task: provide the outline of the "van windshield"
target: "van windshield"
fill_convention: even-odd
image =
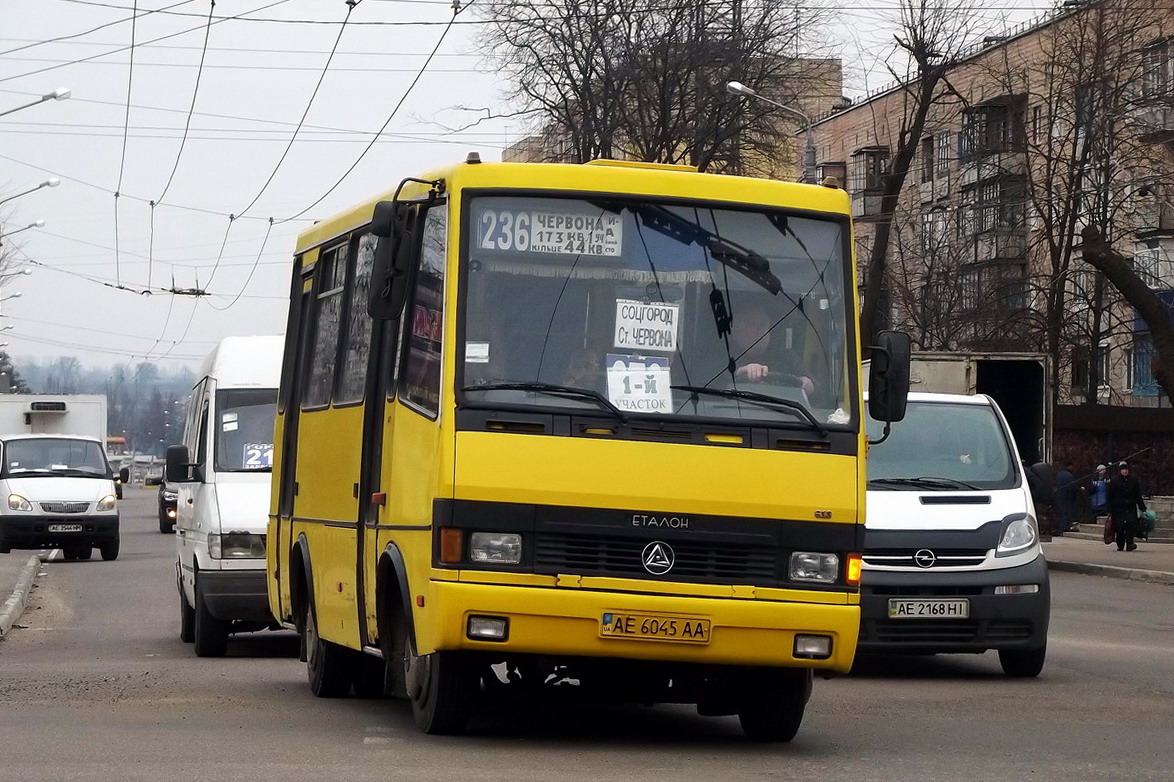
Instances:
[[[890,435],[884,442],[870,447],[867,460],[868,490],[945,491],[1010,489],[1018,486],[1018,475],[1010,443],[994,410],[986,405],[909,401],[904,421],[892,425]],[[879,439],[884,425],[869,418],[866,423],[870,439]]]
[[[11,477],[35,475],[65,475],[109,477],[110,471],[103,448],[99,443],[92,441],[57,438],[10,440],[4,444],[4,474]]]
[[[464,344],[460,348],[462,398],[468,404],[559,408],[569,413],[604,410],[619,415],[767,421],[776,426],[857,428],[851,385],[851,281],[847,274],[847,224],[840,220],[765,208],[732,208],[609,197],[583,199],[485,196],[473,199],[468,214],[471,239],[465,252]]]
[[[273,436],[276,413],[276,389],[229,389],[217,391],[217,419],[215,423],[215,469],[219,472],[267,472],[271,470],[273,459]]]

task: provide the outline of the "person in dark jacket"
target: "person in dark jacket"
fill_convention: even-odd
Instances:
[[[1138,525],[1138,512],[1146,510],[1138,479],[1131,473],[1129,465],[1124,461],[1117,464],[1117,474],[1109,482],[1107,490],[1108,509],[1113,520],[1116,537],[1117,549],[1132,551],[1138,548],[1134,540]]]
[[[1080,531],[1076,522],[1079,493],[1078,495],[1079,483],[1073,472],[1073,464],[1069,461],[1055,474],[1055,508],[1057,519],[1057,531],[1052,534],[1058,534]]]

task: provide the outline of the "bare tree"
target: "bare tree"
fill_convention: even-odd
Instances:
[[[498,68],[511,78],[513,98],[553,142],[547,156],[573,162],[619,156],[656,162],[681,163],[736,173],[771,173],[781,150],[788,145],[795,126],[767,103],[739,101],[724,92],[725,82],[740,79],[774,100],[791,104],[822,75],[796,58],[800,35],[810,36],[818,18],[814,6],[757,4],[734,0],[699,3],[682,0],[556,0],[541,4],[510,0],[495,0],[484,6],[490,22],[481,42]]]

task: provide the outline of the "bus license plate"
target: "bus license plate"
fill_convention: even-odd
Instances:
[[[82,532],[84,527],[80,524],[50,524],[48,527],[48,532],[52,533],[61,532]]]
[[[620,612],[602,614],[599,633],[601,637],[640,640],[653,640],[708,644],[710,640],[711,628],[710,620],[701,618],[657,615]]]
[[[888,615],[890,619],[898,619],[969,618],[969,599],[962,599],[890,599],[888,605]]]

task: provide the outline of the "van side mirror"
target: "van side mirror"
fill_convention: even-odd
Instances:
[[[368,314],[374,319],[395,319],[399,317],[404,307],[419,246],[418,220],[420,209],[418,204],[393,201],[380,201],[376,204],[371,225],[372,233],[379,238],[371,272],[371,282],[368,303]]]
[[[1026,471],[1029,491],[1035,504],[1041,506],[1052,505],[1054,498],[1052,468],[1046,463],[1040,462],[1032,465]]]
[[[120,469],[118,474],[119,480],[122,484],[127,484],[130,480],[130,471],[128,467],[124,467]]]
[[[189,450],[186,445],[172,445],[167,448],[165,464],[165,478],[168,483],[202,482],[203,478],[199,466],[191,463]]]
[[[878,334],[877,344],[870,348],[872,355],[870,365],[868,413],[872,419],[888,424],[901,421],[905,416],[910,384],[911,340],[906,333],[894,331],[883,331]]]

